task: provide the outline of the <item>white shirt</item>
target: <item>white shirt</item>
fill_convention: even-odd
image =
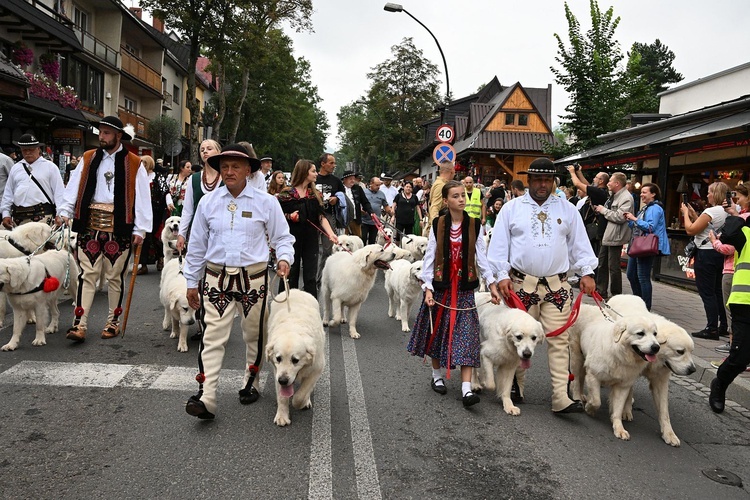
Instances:
[[[279,203],[275,197],[254,188],[248,184],[236,199],[229,191],[226,186],[222,186],[202,198],[196,210],[183,272],[186,279],[188,288],[196,288],[203,276],[207,262],[232,267],[244,267],[268,261],[269,255],[269,243],[275,249],[278,260],[286,260],[290,265],[293,263],[295,238],[291,235]],[[233,201],[236,206],[235,212],[231,212],[228,208]]]
[[[434,291],[433,284],[435,255],[437,242],[432,228],[429,232],[428,245],[423,260],[423,268],[421,276],[423,290],[429,289]],[[496,281],[493,276],[492,270],[488,262],[486,254],[487,253],[484,241],[485,230],[482,226],[477,237],[475,247],[475,254],[477,270],[478,272],[488,285]],[[452,224],[453,228],[459,227],[459,224]],[[459,238],[451,241],[461,241],[461,235]]]
[[[598,259],[592,249],[581,217],[573,205],[563,198],[551,195],[540,207],[527,192],[524,196],[515,198],[503,206],[496,219],[487,255],[489,263],[498,280],[508,279],[511,268],[536,277],[545,277],[567,272],[570,268],[582,275],[592,274],[598,263]]]
[[[147,233],[152,231],[153,217],[151,202],[150,184],[147,171],[141,162],[136,175],[135,198],[135,213],[133,233],[143,237]],[[91,203],[113,204],[115,191],[114,187],[115,179],[111,177],[109,185],[105,174],[113,174],[115,169],[115,155],[123,149],[122,143],[119,148],[112,155],[103,150],[103,156],[96,173],[96,184]],[[83,159],[71,173],[69,183],[65,189],[64,200],[62,204],[62,209],[58,209],[59,215],[71,218],[74,216],[75,205],[77,201],[83,163]]]
[[[0,197],[2,197],[6,183],[11,169],[15,162],[8,156],[4,154],[0,153]]]
[[[721,205],[707,207],[700,215],[706,214],[710,219],[708,226],[701,232],[694,236],[694,242],[699,249],[714,249],[709,237],[709,233],[712,229],[715,233],[719,233],[725,222],[727,215],[722,205]]]
[[[580,210],[583,206],[588,200],[588,196],[585,196],[579,200],[576,204],[576,209],[579,210]]]
[[[382,185],[380,189],[385,195],[389,206],[393,204],[395,197],[398,193],[398,189],[392,185],[388,187]]]
[[[250,174],[248,178],[248,183],[253,187],[263,192],[267,192],[268,188],[267,186],[267,182],[262,171],[258,170]]]
[[[20,207],[30,207],[42,203],[50,203],[47,198],[29,176],[24,168],[27,164],[25,160],[21,160],[11,168],[0,205],[0,211],[3,217],[11,217],[11,204]],[[59,216],[65,189],[60,172],[56,165],[40,156],[36,161],[29,165],[33,177],[37,180],[54,204]]]

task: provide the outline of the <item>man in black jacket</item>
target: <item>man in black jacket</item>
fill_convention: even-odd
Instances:
[[[336,232],[339,227],[337,223],[337,212],[339,209],[339,200],[336,193],[344,192],[344,186],[340,179],[333,174],[336,167],[336,161],[334,155],[325,152],[319,159],[318,175],[316,181],[316,187],[323,197],[325,215],[332,229]],[[320,286],[323,269],[326,261],[332,252],[332,243],[327,236],[320,237],[321,250],[319,257],[319,263],[317,273],[317,282],[319,288]]]
[[[367,213],[372,214],[373,210],[362,188],[356,181],[357,174],[354,171],[348,170],[343,173],[342,180],[347,198],[347,202],[349,206],[347,213],[349,214],[348,218],[347,233],[361,237],[361,227],[362,209]]]

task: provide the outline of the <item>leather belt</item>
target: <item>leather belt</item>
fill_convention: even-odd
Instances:
[[[515,269],[511,269],[510,274],[516,277],[521,280],[525,279],[527,275]],[[567,281],[567,273],[560,273],[556,275],[558,279],[562,282]],[[544,285],[548,285],[547,277],[539,277],[538,282]]]
[[[222,274],[226,274],[230,275],[237,274],[241,271],[250,272],[259,266],[262,266],[259,271],[254,274],[248,274],[248,279],[253,280],[263,277],[267,272],[268,268],[266,263],[253,264],[245,267],[226,267],[211,263],[209,263],[206,267],[205,271],[207,275],[217,278],[220,278]]]
[[[87,225],[87,229],[97,231],[107,232],[111,233],[114,229],[114,205],[97,203],[89,205],[89,219]]]
[[[11,212],[14,218],[24,219],[38,216],[55,215],[55,206],[49,203],[41,203],[27,207],[23,207],[13,204],[11,207]]]

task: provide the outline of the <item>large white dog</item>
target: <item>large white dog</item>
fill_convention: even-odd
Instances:
[[[332,254],[327,260],[322,275],[322,280],[320,292],[323,302],[323,326],[334,326],[343,322],[343,306],[348,307],[346,322],[349,322],[349,333],[352,338],[361,338],[356,328],[356,322],[360,307],[367,298],[374,283],[377,269],[387,269],[389,262],[394,260],[396,254],[389,248],[385,249],[380,245],[375,244],[366,246],[352,254],[345,252],[339,252]]]
[[[423,236],[410,235],[406,235],[402,238],[401,247],[411,252],[415,260],[419,260],[423,259],[428,243],[428,238]]]
[[[272,303],[269,315],[268,340],[265,353],[268,360],[272,363],[275,373],[277,400],[277,411],[273,422],[279,426],[290,425],[289,404],[290,400],[295,409],[310,408],[312,404],[310,398],[314,388],[325,367],[325,332],[322,326],[318,302],[311,294],[296,289],[291,289],[287,299]],[[296,382],[298,386],[296,393],[294,386]],[[277,298],[287,297],[285,293]]]
[[[694,342],[692,338],[682,327],[660,315],[648,311],[645,304],[641,298],[633,295],[618,295],[611,298],[607,303],[618,313],[624,316],[644,316],[653,319],[657,328],[657,339],[660,345],[660,349],[656,356],[656,361],[648,364],[642,374],[649,380],[649,385],[658,417],[662,439],[671,446],[680,446],[680,441],[672,428],[669,413],[669,385],[670,373],[680,376],[689,375],[697,371],[692,356],[694,349]],[[632,390],[631,395],[627,400],[624,415],[626,420],[632,419]]]
[[[385,226],[382,231],[383,232],[379,231],[376,238],[376,243],[382,246],[386,246],[386,235],[389,237],[391,242],[393,242],[394,232],[392,227]]]
[[[6,293],[13,309],[14,317],[13,333],[9,342],[1,347],[1,351],[12,351],[18,347],[23,330],[32,312],[36,314],[36,336],[31,345],[38,346],[46,345],[46,334],[57,332],[59,320],[59,311],[57,303],[66,275],[67,265],[71,265],[69,275],[70,281],[69,290],[77,290],[78,267],[73,259],[69,260],[67,251],[52,250],[30,257],[20,257],[0,259],[0,288]],[[51,287],[50,277],[58,280],[58,288],[44,292],[46,286]]]
[[[613,323],[607,320],[596,311],[600,318],[590,321],[585,318],[578,329],[570,329],[571,365],[575,383],[574,396],[579,394],[586,401],[585,410],[592,417],[601,405],[601,385],[610,386],[609,408],[614,434],[620,439],[629,440],[629,434],[624,428],[622,422],[626,401],[635,382],[649,362],[655,362],[660,348],[656,335],[657,331],[654,321],[649,318],[640,316],[624,317]],[[580,386],[582,381],[585,385],[585,393]],[[579,314],[577,324],[583,320]]]
[[[45,248],[41,246],[49,239],[51,232],[50,226],[44,223],[38,222],[32,222],[17,227],[12,231],[0,230],[0,258],[7,258],[18,257],[31,254],[39,247],[39,252],[44,252]],[[6,314],[6,307],[7,301],[5,293],[0,291],[0,328],[2,328]],[[33,312],[29,318],[29,322],[34,322]]]
[[[508,415],[520,415],[520,409],[514,405],[511,399],[511,389],[514,376],[517,370],[525,372],[531,365],[531,359],[538,344],[542,343],[545,337],[541,323],[523,310],[509,308],[502,304],[497,305],[490,303],[490,293],[480,293],[475,295],[480,323],[481,357],[481,368],[472,372],[472,389],[477,390],[481,388],[489,390],[496,390],[497,397],[501,398],[504,410]]]
[[[401,321],[402,329],[403,332],[410,332],[410,328],[408,319],[409,313],[415,300],[419,295],[421,291],[421,286],[422,260],[411,263],[405,260],[400,259],[391,261],[391,269],[385,271],[385,288],[388,294],[389,300],[389,307],[388,316]]]
[[[180,216],[170,216],[165,222],[161,233],[161,237],[163,252],[164,263],[165,265],[172,259],[178,256],[178,252],[176,246],[181,218]]]
[[[164,308],[163,329],[168,332],[171,328],[170,338],[179,338],[177,350],[183,352],[188,352],[187,335],[189,326],[195,324],[195,310],[189,306],[186,295],[187,291],[186,279],[181,272],[181,264],[179,259],[173,259],[166,263],[161,273],[160,290],[160,299]]]

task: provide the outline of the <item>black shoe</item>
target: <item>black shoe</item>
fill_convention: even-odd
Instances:
[[[203,333],[199,332],[197,332],[190,337],[190,340],[195,341],[199,341],[202,339],[203,335]]]
[[[476,404],[480,402],[480,399],[478,395],[473,392],[469,391],[462,398],[462,402],[464,407],[469,407]]]
[[[718,378],[714,378],[710,384],[709,405],[714,413],[722,413],[725,408],[725,396],[726,388],[719,382]]]
[[[214,419],[215,415],[208,411],[204,403],[196,396],[191,396],[187,402],[185,407],[186,411],[189,415],[194,416],[200,419]]]
[[[729,334],[728,328],[725,324],[724,326],[719,326],[718,332],[719,336],[725,337],[730,335]]]
[[[517,381],[517,379],[514,375],[510,396],[511,400],[514,404],[524,404],[524,397],[520,393],[520,388]]]
[[[260,395],[258,391],[255,387],[252,386],[248,389],[243,389],[239,391],[239,400],[241,404],[246,405],[251,404],[255,402],[259,399]]]
[[[431,382],[431,383],[432,390],[441,395],[445,395],[447,392],[447,388],[443,379],[441,377],[438,381],[442,381],[442,384],[438,385],[436,380],[434,378]]]
[[[552,413],[559,414],[582,413],[584,410],[583,404],[579,401],[575,401],[564,409],[557,411],[555,411]]]
[[[707,327],[702,330],[691,334],[695,338],[710,340],[720,340],[719,331],[715,328],[709,328]]]

